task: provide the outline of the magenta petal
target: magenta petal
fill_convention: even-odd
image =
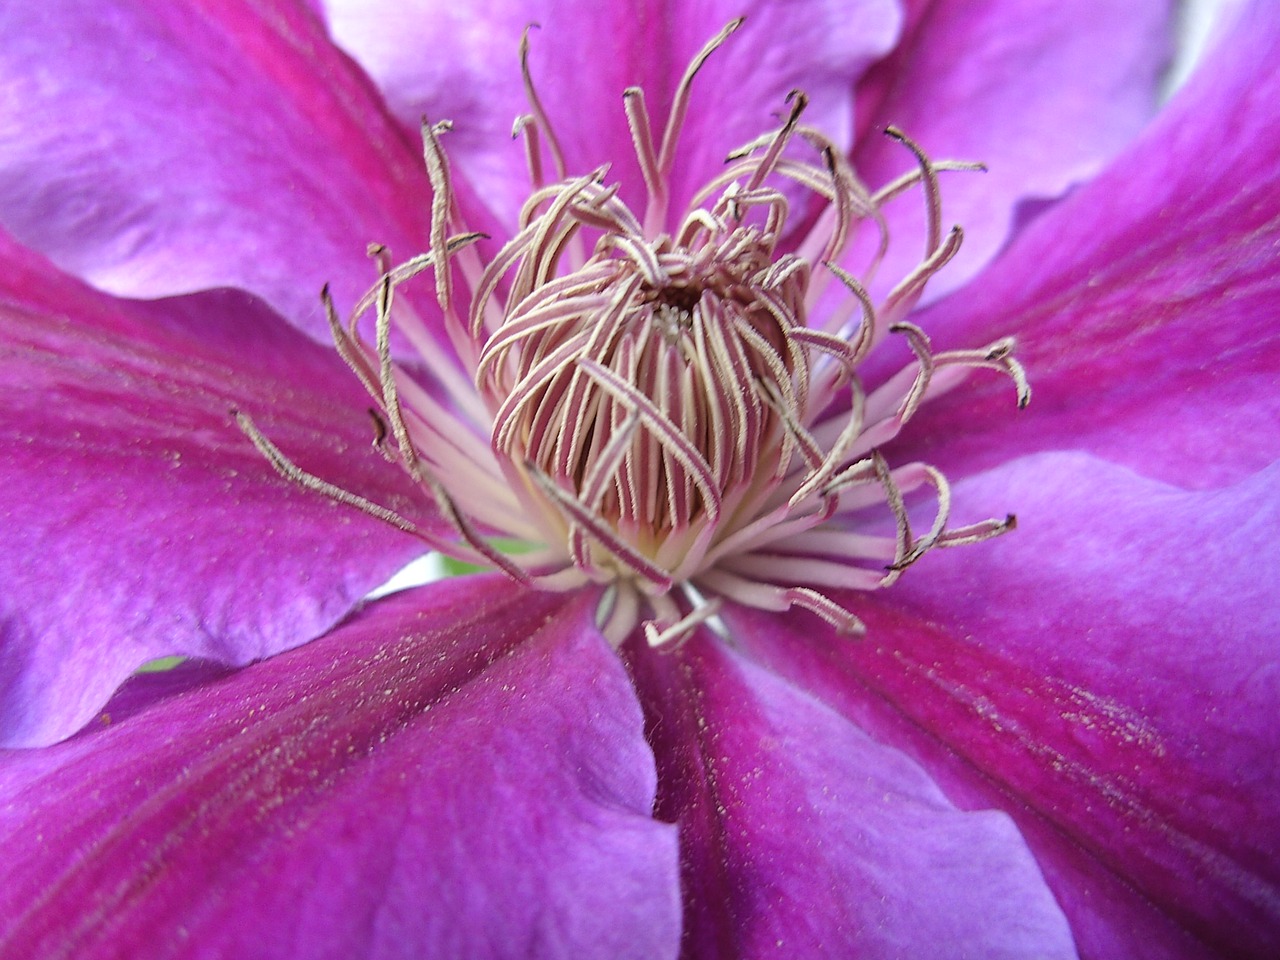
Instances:
[[[881,737],[918,757],[962,806],[1001,804],[1018,818],[1087,956],[1273,958],[1280,952],[1280,614],[1274,595],[1280,564],[1272,543],[1280,522],[1280,464],[1225,490],[1187,493],[1076,453],[1034,456],[958,485],[955,498],[976,516],[1014,508],[1020,517],[1017,531],[984,546],[930,554],[879,602],[864,597],[855,609],[868,621],[868,638],[857,642],[796,631],[767,649],[767,661]]]
[[[0,15],[0,80],[12,105],[0,123],[0,223],[24,243],[49,255],[58,265],[116,294],[152,297],[220,286],[235,286],[258,294],[291,321],[325,334],[318,293],[330,281],[340,304],[351,303],[375,278],[364,251],[373,240],[387,244],[401,257],[418,252],[426,242],[430,195],[418,144],[388,118],[366,78],[328,42],[323,27],[305,5],[291,0],[264,5],[241,0],[183,3],[119,0],[91,17],[76,0],[7,5]]]
[[[977,282],[915,319],[943,346],[978,346],[1014,332],[1034,387],[1034,400],[1023,417],[1012,417],[1009,385],[992,376],[923,409],[908,434],[902,456],[921,456],[952,472],[977,471],[1005,459],[1014,450],[1080,448],[1189,489],[1234,482],[1268,464],[1280,447],[1280,326],[1275,322],[1280,283],[1275,254],[1280,242],[1280,197],[1275,178],[1280,165],[1280,130],[1274,107],[1280,100],[1280,20],[1269,2],[1251,8],[1148,135],[1101,177],[1040,218]]]
[[[943,191],[944,228],[959,222],[966,232],[962,252],[929,287],[931,297],[961,286],[995,254],[1011,231],[1019,201],[1059,197],[1069,186],[1087,179],[1131,139],[1154,113],[1159,79],[1171,56],[1170,0],[992,0],[976,5],[966,0],[913,0],[908,4],[907,31],[892,55],[873,69],[859,86],[859,141],[853,158],[860,175],[875,187],[916,166],[910,153],[881,134],[885,125],[896,125],[922,145],[931,158],[983,161],[988,173],[944,173]],[[924,208],[917,190],[887,206],[892,246],[880,276],[892,285],[914,266],[924,251]]]
[[[0,506],[5,539],[0,559],[0,742],[15,745],[47,743],[77,730],[140,663],[177,653],[240,665],[320,635],[423,546],[399,530],[282,480],[237,428],[230,412],[238,407],[306,468],[431,526],[435,523],[400,471],[372,451],[367,395],[333,352],[316,346],[243,292],[217,291],[170,301],[137,304],[116,300],[70,280],[19,247],[0,249],[0,448],[5,451]]]
[[[696,4],[667,0],[641,9],[580,0],[497,0],[465,9],[427,0],[326,0],[325,6],[336,40],[364,66],[384,90],[392,110],[415,128],[421,115],[456,121],[447,145],[455,166],[508,227],[529,193],[524,149],[510,138],[513,118],[530,112],[519,73],[518,47],[521,32],[529,22],[541,25],[532,35],[530,63],[537,89],[566,154],[569,174],[581,175],[606,162],[629,202],[639,203],[645,196],[623,107],[622,91],[633,84],[643,87],[659,139],[680,76],[699,49],[735,17],[746,16],[746,25],[709,61],[698,77],[672,190],[676,210],[710,177],[721,172],[727,152],[760,135],[785,108],[784,98],[794,87],[808,92],[813,103],[805,119],[844,144],[851,142],[852,87],[865,65],[889,49],[901,18],[892,0],[863,0],[850,6],[804,0],[785,4],[763,0],[725,0]]]
[[[0,764],[0,827],[7,868],[0,894],[0,952],[6,956],[335,958],[506,957],[662,958],[676,955],[680,921],[675,830],[650,817],[656,778],[634,694],[620,662],[591,625],[591,604],[554,595],[528,595],[502,582],[488,579],[442,584],[380,602],[326,639],[160,703],[130,718],[44,751],[8,753]]]
[[[642,650],[631,656],[659,765],[658,815],[679,822],[684,865],[685,957],[935,957],[944,943],[984,958],[1075,957],[1070,931],[1017,830],[1002,813],[965,813],[952,806],[923,771],[899,751],[879,744],[819,702],[704,635],[673,655]]]

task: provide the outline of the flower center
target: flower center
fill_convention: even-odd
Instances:
[[[793,256],[773,261],[777,237],[751,226],[696,220],[677,240],[665,235],[648,242],[621,208],[604,212],[611,220],[594,254],[582,267],[519,295],[480,354],[476,382],[495,407],[492,448],[510,468],[543,489],[565,491],[639,555],[667,566],[687,556],[705,536],[763,478],[784,476],[791,449],[784,422],[799,418],[807,377],[807,358],[790,341],[789,330],[802,327],[808,272]],[[583,204],[601,185],[590,182],[582,187]],[[540,257],[546,252],[530,250],[525,257]],[[572,206],[557,216],[572,219]]]
[[[604,584],[600,618],[607,636],[620,643],[641,620],[653,645],[683,638],[728,599],[766,609],[807,608],[847,631],[862,628],[842,594],[886,586],[929,549],[983,540],[1012,528],[1012,516],[948,529],[950,494],[944,476],[925,463],[890,466],[880,452],[924,403],[956,387],[975,367],[1002,370],[1016,381],[1020,407],[1030,395],[1008,340],[975,350],[934,354],[925,333],[904,319],[928,281],[958,251],[962,231],[941,232],[938,171],[975,168],[973,164],[935,163],[896,129],[886,132],[912,151],[917,169],[873,193],[863,186],[834,144],[801,121],[807,98],[794,91],[782,126],[739,149],[673,225],[668,220],[669,185],[693,79],[704,61],[742,22],[736,20],[703,48],[682,77],[660,142],[651,128],[642,90],[626,90],[624,103],[648,197],[642,217],[626,206],[604,168],[571,178],[528,69],[526,32],[520,59],[532,112],[516,124],[525,135],[533,190],[513,237],[486,264],[458,218],[441,138],[449,124],[424,125],[425,155],[434,190],[431,250],[397,267],[376,247],[380,276],[344,329],[324,294],[337,347],[381,407],[379,446],[429,491],[458,538],[433,537],[400,515],[300,470],[241,414],[240,426],[286,477],[419,535],[432,547],[494,566],[547,590]],[[889,241],[880,205],[918,186],[925,196],[925,257],[879,304],[841,263],[859,228],[878,237],[872,272]],[[906,338],[916,362],[868,393],[859,378],[860,361],[890,333]],[[397,291],[417,275],[432,272],[442,324],[431,326]],[[392,355],[393,327],[415,347],[440,389],[429,389]],[[925,534],[914,533],[908,496],[932,490],[935,514]],[[532,552],[509,557],[494,545],[507,538],[535,545]],[[807,232],[790,228],[789,211],[805,202]],[[376,316],[374,344],[360,335],[360,319]],[[558,171],[555,183],[543,182],[544,148]],[[463,310],[453,288],[460,274],[470,293]],[[845,296],[833,307],[832,282]]]

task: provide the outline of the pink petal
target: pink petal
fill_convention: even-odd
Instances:
[[[1017,831],[1001,813],[961,813],[946,799],[922,769],[897,750],[880,745],[826,707],[703,634],[675,653],[637,651],[630,656],[659,764],[658,816],[680,823],[684,875],[685,957],[935,957],[944,944],[984,958],[1075,957],[1071,933]]]
[[[881,134],[885,125],[895,124],[922,145],[931,158],[986,162],[988,173],[943,173],[943,229],[959,222],[966,232],[962,252],[929,287],[930,297],[960,287],[996,253],[1011,231],[1019,202],[1058,197],[1070,186],[1088,179],[1135,135],[1155,112],[1158,83],[1171,57],[1170,0],[996,0],[976,5],[965,0],[910,0],[904,37],[891,56],[875,67],[859,85],[859,141],[853,158],[860,175],[874,187],[916,167],[910,152]],[[924,208],[917,189],[887,208],[892,244],[880,277],[891,286],[916,264],[924,252]]]
[[[369,449],[373,431],[365,393],[334,353],[307,340],[246,294],[226,290],[144,305],[116,300],[57,273],[45,262],[8,242],[0,242],[0,443],[6,452],[0,506],[6,540],[0,555],[0,729],[7,745],[48,743],[77,730],[139,664],[162,655],[180,654],[239,664],[288,648],[320,634],[424,546],[391,527],[281,479],[234,424],[232,407],[248,412],[271,438],[306,468],[433,527],[433,510],[411,491],[403,473]]]
[[[1025,415],[1011,418],[1010,388],[995,376],[924,408],[907,437],[901,456],[921,456],[955,473],[981,470],[1008,457],[1010,450],[1080,448],[1184,487],[1204,488],[1236,481],[1269,463],[1280,449],[1280,330],[1275,321],[1280,279],[1275,253],[1280,241],[1280,198],[1274,175],[1280,164],[1280,130],[1273,105],[1280,100],[1280,22],[1270,4],[1259,2],[1183,90],[1157,125],[1105,174],[1042,217],[976,283],[915,319],[943,346],[979,346],[1007,333],[1015,333],[1036,394]]]
[[[590,603],[527,593],[487,579],[444,584],[380,602],[330,636],[299,650],[158,703],[117,726],[104,714],[102,728],[45,751],[8,753],[0,764],[0,824],[9,872],[0,891],[0,953],[28,957],[73,953],[77,958],[202,956],[279,958],[508,957],[658,958],[675,956],[680,928],[675,830],[650,818],[656,777],[627,673],[592,625]]]
[[[1071,923],[1084,956],[1273,958],[1280,950],[1280,741],[1275,719],[1280,705],[1280,613],[1273,594],[1280,570],[1271,542],[1280,523],[1280,464],[1225,490],[1187,493],[1076,453],[1030,457],[958,485],[957,500],[978,517],[1012,508],[1019,516],[1018,531],[983,546],[930,554],[881,600],[863,599],[855,609],[869,623],[866,640],[846,641],[804,625],[753,647],[773,666],[818,693],[856,722],[922,761],[961,807],[1001,804],[1018,819]]]
[[[90,17],[76,0],[53,0],[49,3],[8,5],[0,17],[0,81],[11,105],[0,122],[0,223],[24,243],[45,253],[60,266],[115,294],[151,297],[230,285],[256,293],[290,320],[326,337],[318,291],[328,281],[342,306],[353,301],[376,277],[364,254],[370,241],[386,242],[400,257],[416,253],[426,244],[430,197],[418,142],[389,120],[366,78],[332,46],[307,6],[287,0],[266,5],[240,0],[182,3],[123,0]]]
[[[840,143],[851,142],[852,83],[872,59],[887,51],[899,26],[898,6],[888,0],[865,0],[850,6],[803,0],[787,4],[758,0],[696,4],[663,2],[644,9],[557,0],[490,0],[481,6],[452,7],[427,0],[329,0],[324,4],[336,41],[353,54],[383,89],[393,112],[415,128],[421,115],[455,120],[448,144],[453,163],[508,228],[529,192],[523,145],[510,139],[513,118],[529,112],[519,71],[518,40],[527,23],[541,24],[532,36],[530,61],[535,84],[566,154],[569,174],[581,175],[606,162],[629,202],[638,203],[645,196],[623,107],[622,90],[633,85],[642,86],[660,138],[677,83],[690,60],[729,20],[745,15],[747,24],[713,56],[696,80],[673,192],[676,209],[711,176],[720,172],[727,152],[765,131],[785,109],[784,98],[792,88],[803,88],[813,100],[806,121],[822,127]]]

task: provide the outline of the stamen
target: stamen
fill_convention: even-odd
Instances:
[[[1017,527],[1016,515],[1008,514],[1003,520],[991,519],[946,531],[938,538],[936,545],[940,547],[951,547],[966,546],[984,541],[1011,531]]]
[[[932,466],[921,464],[929,481],[935,488],[937,495],[937,509],[934,522],[928,534],[913,543],[907,555],[893,564],[890,568],[895,571],[902,571],[917,561],[930,549],[934,546],[942,535],[949,517],[951,500],[950,487],[944,476]]]
[[[624,564],[628,573],[646,579],[658,593],[665,593],[672,585],[672,579],[668,573],[656,567],[623,540],[597,517],[596,513],[579,501],[577,497],[559,488],[554,481],[531,464],[525,464],[530,476],[538,486],[571,521],[582,526],[615,558]]]
[[[926,177],[923,169],[917,169],[904,174],[883,186],[870,195],[870,201],[878,207],[903,194],[913,187],[922,183]],[[930,161],[928,169],[934,172],[975,172],[984,173],[989,170],[985,163],[944,160],[942,161]]]
[[[647,643],[652,648],[677,646],[694,632],[699,626],[718,615],[723,602],[716,598],[695,609],[680,620],[660,628],[656,620],[644,623],[644,631]]]
[[[644,424],[661,442],[663,450],[671,454],[697,486],[703,497],[704,507],[711,522],[716,522],[719,518],[721,504],[719,492],[716,488],[710,466],[677,425],[673,423],[654,405],[652,401],[610,370],[590,360],[582,360],[579,368],[635,412]]]
[[[378,397],[380,392],[375,375],[357,341],[343,328],[331,296],[329,285],[325,284],[321,292],[321,300],[334,342],[338,353],[360,380],[362,384],[371,396]]]
[[[387,451],[386,442],[388,435],[388,426],[386,422],[374,408],[368,408],[367,412],[372,420],[374,428],[374,437],[371,445],[389,460],[394,460]]]
[[[640,598],[638,593],[629,581],[614,581],[605,592],[597,613],[597,620],[604,638],[615,647],[621,646],[635,627],[640,618]]]
[[[565,180],[567,169],[562,149],[540,99],[537,94],[532,78],[528,60],[529,50],[529,33],[532,28],[541,28],[538,23],[530,23],[523,29],[519,49],[520,67],[526,98],[532,110],[532,115],[539,131],[546,139],[555,166],[558,180]]]
[[[791,90],[785,99],[792,107],[783,125],[771,140],[765,153],[756,166],[744,189],[748,192],[758,189],[764,181],[775,169],[800,117],[808,103],[808,98],[801,90]]]
[[[857,338],[852,345],[854,363],[860,363],[870,351],[876,340],[877,315],[869,293],[861,283],[835,263],[823,260],[823,266],[843,284],[861,310],[861,321],[858,326]],[[825,331],[831,334],[834,321],[838,321],[837,330],[843,333],[846,316],[839,312],[833,312],[833,323],[829,323]]]
[[[376,350],[379,361],[379,384],[382,406],[386,412],[403,462],[410,475],[416,477],[419,472],[419,459],[405,423],[396,384],[396,369],[391,359],[390,346],[390,335],[392,286],[389,277],[385,276],[379,287],[379,295],[377,307]]]
[[[710,56],[744,23],[745,18],[740,17],[731,21],[696,54],[677,86],[671,110],[663,135],[657,166],[663,178],[670,175],[674,159],[674,152],[688,110],[692,81]]]
[[[786,569],[786,578],[813,585],[849,590],[853,589],[869,591],[878,588],[883,578],[882,572],[857,567],[852,565],[842,558],[840,562],[776,553],[751,553],[737,556],[724,564],[722,568],[741,574],[763,580],[776,576],[778,571]]]
[[[538,129],[534,116],[525,114],[517,117],[513,125],[512,134],[513,139],[522,138],[525,146],[527,168],[529,172],[531,185],[536,188],[541,188],[545,185],[540,144],[538,138]]]
[[[930,340],[921,328],[906,322],[900,322],[890,327],[890,332],[899,333],[905,335],[912,350],[916,355],[920,365],[920,369],[910,390],[899,407],[897,418],[900,423],[905,423],[915,414],[924,397],[929,385],[934,367]]]
[[[393,511],[358,495],[342,489],[300,468],[260,431],[249,416],[233,408],[230,412],[240,429],[283,478],[299,486],[360,510],[366,514],[425,540],[431,541],[417,526]]]
[[[598,514],[609,485],[615,481],[618,470],[627,452],[641,420],[637,414],[632,414],[618,429],[601,453],[583,483],[583,505],[594,514]],[[586,567],[590,563],[581,527],[575,527],[570,534],[570,546],[571,552],[579,566]]]
[[[886,586],[894,581],[905,567],[904,562],[910,552],[912,541],[911,527],[902,492],[896,483],[882,455],[876,450],[871,459],[875,474],[884,491],[886,502],[894,517],[896,532],[894,562],[887,567],[887,572],[881,583]]]
[[[442,310],[447,312],[451,311],[452,293],[451,277],[448,265],[447,228],[453,201],[448,163],[439,141],[439,136],[451,129],[452,125],[448,120],[434,125],[423,118],[421,125],[421,134],[424,146],[424,157],[433,191],[431,213],[430,254],[434,271],[437,300]]]
[[[630,87],[623,92],[624,106],[638,161],[652,202],[660,202],[665,209],[667,198],[665,177],[661,174],[660,162],[653,143],[652,129],[642,88]]]
[[[785,595],[790,604],[804,608],[816,614],[836,628],[837,632],[848,635],[864,635],[866,631],[865,624],[852,613],[819,592],[806,588],[793,588],[786,591]]]
[[[927,260],[937,249],[941,241],[941,196],[936,174],[932,165],[922,148],[899,129],[893,126],[885,127],[885,134],[892,139],[905,145],[915,156],[920,168],[920,174],[925,192],[926,230],[925,256]]]
[[[929,279],[938,272],[952,259],[959,250],[963,240],[963,229],[957,225],[952,228],[945,240],[891,291],[879,312],[881,318],[893,323],[915,304]]]
[[[379,360],[379,382],[383,409],[387,414],[403,466],[415,480],[428,488],[441,512],[476,553],[520,582],[529,582],[527,573],[480,537],[467,517],[459,510],[444,485],[426,469],[410,436],[403,414],[396,382],[396,370],[390,355],[390,333],[392,286],[388,275],[384,275],[378,291],[376,338],[376,350]]]
[[[529,28],[520,36],[520,71],[530,112],[514,122],[513,137],[523,137],[531,184],[515,234],[485,263],[474,233],[461,224],[443,140],[449,121],[422,124],[423,156],[433,191],[429,249],[396,266],[383,246],[370,247],[379,275],[344,326],[326,286],[321,299],[337,350],[372,397],[373,447],[406,471],[450,526],[451,540],[297,467],[241,413],[236,423],[274,468],[291,482],[412,533],[433,548],[496,568],[540,590],[602,585],[598,623],[611,644],[641,632],[651,647],[673,647],[716,623],[727,600],[775,612],[799,606],[849,634],[865,630],[858,617],[826,592],[885,588],[931,549],[978,543],[1014,528],[1013,516],[949,528],[952,489],[940,470],[922,462],[891,468],[882,451],[927,404],[955,389],[975,369],[996,369],[1013,379],[1020,408],[1031,398],[1026,375],[1008,338],[981,348],[934,352],[927,333],[904,318],[928,282],[961,248],[961,228],[942,234],[939,171],[979,169],[973,164],[933,160],[896,127],[885,131],[914,155],[917,168],[873,192],[859,180],[838,144],[800,121],[809,99],[792,90],[782,122],[733,153],[674,223],[666,216],[677,145],[689,112],[694,77],[743,21],[730,22],[696,54],[677,85],[659,143],[641,89],[624,90],[623,107],[647,197],[643,219],[634,214],[606,166],[569,176],[565,156],[531,75]],[[867,288],[891,241],[881,205],[917,187],[924,198],[925,254],[877,308]],[[858,367],[890,331],[904,337],[916,360],[866,393]],[[429,272],[449,342],[440,340],[400,288]],[[859,229],[876,231],[868,270],[855,275],[846,252]],[[933,499],[933,521],[921,537],[913,532],[906,496],[919,494]],[[788,224],[796,195],[823,206],[797,237]],[[416,350],[428,383],[401,367],[392,350],[393,328],[398,348]],[[865,511],[889,510],[894,535],[865,532]],[[514,537],[530,548],[507,557],[495,544]],[[544,146],[556,179],[545,184]],[[373,345],[360,333],[372,312]]]

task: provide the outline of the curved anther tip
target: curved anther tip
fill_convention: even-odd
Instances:
[[[741,27],[744,23],[746,19],[746,15],[741,15],[728,23],[725,28],[726,33],[732,33]]]
[[[652,620],[643,624],[643,630],[647,643],[650,648],[656,649],[665,646],[662,635],[656,624]]]
[[[787,94],[784,102],[790,105],[790,111],[784,123],[786,130],[791,130],[807,107],[809,101],[807,95],[802,90],[794,89]]]
[[[1007,337],[993,343],[989,348],[985,356],[985,360],[994,361],[1002,359],[1010,355],[1015,348],[1016,342],[1013,337]]]
[[[384,253],[386,253],[388,248],[384,244],[377,242],[370,242],[366,248],[366,255],[369,257],[377,257]]]
[[[883,133],[892,139],[902,142],[907,140],[905,133],[895,125],[889,124],[883,128]]]
[[[642,88],[638,86],[630,86],[625,88],[622,95],[625,100],[635,96],[642,94]]]
[[[536,21],[530,21],[524,27],[521,34],[520,47],[520,56],[523,61],[527,60],[529,45],[530,31],[534,29],[541,29],[541,24]]]
[[[452,254],[464,248],[469,245],[481,240],[490,239],[487,235],[477,232],[473,232],[448,238],[445,244],[445,250],[446,254]]]
[[[1006,531],[1016,529],[1017,525],[1017,516],[1010,512],[1006,517],[1004,525]]]

